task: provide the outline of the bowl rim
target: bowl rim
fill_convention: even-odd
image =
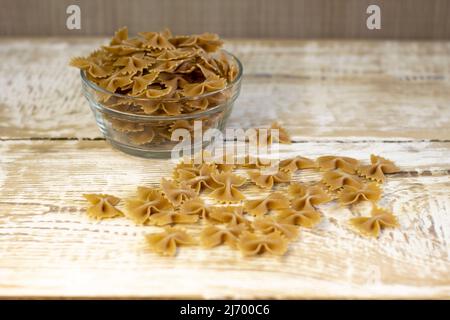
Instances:
[[[93,89],[101,92],[108,95],[113,96],[120,98],[136,100],[145,101],[172,101],[196,100],[224,91],[228,89],[238,82],[239,82],[243,74],[243,66],[240,60],[234,55],[226,50],[222,49],[218,51],[220,51],[231,57],[237,64],[238,68],[238,72],[236,78],[231,82],[227,84],[224,88],[199,95],[191,97],[171,98],[139,98],[127,95],[112,92],[101,87],[91,81],[87,78],[85,70],[80,70],[80,73],[83,83],[85,83]]]

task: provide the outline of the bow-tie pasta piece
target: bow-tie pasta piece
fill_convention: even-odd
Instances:
[[[218,57],[214,58],[213,58],[217,66],[220,71],[220,75],[223,77],[227,78],[229,82],[230,82],[234,81],[237,76],[238,68],[234,62],[230,62],[226,55],[222,52],[218,54]]]
[[[125,215],[136,223],[139,224],[144,224],[149,219],[150,215],[155,213],[172,209],[172,207],[168,200],[164,197],[161,191],[157,189],[144,187],[138,187],[137,195],[136,198],[129,199],[125,200]]]
[[[371,154],[371,165],[360,166],[358,170],[359,174],[366,178],[374,180],[381,183],[384,183],[386,179],[385,174],[396,173],[401,170],[391,161],[382,157]]]
[[[227,203],[232,202],[237,202],[245,199],[244,194],[237,189],[244,184],[246,180],[245,178],[234,174],[230,172],[221,172],[219,173],[213,173],[211,176],[213,180],[217,186],[209,195],[213,198],[221,202]]]
[[[394,228],[399,226],[398,220],[392,213],[385,209],[378,207],[374,205],[371,213],[371,217],[359,217],[350,219],[350,224],[363,235],[377,238],[379,236],[381,228]]]
[[[279,170],[272,173],[273,169],[269,169],[267,174],[263,168],[259,170],[253,170],[248,172],[249,177],[258,187],[264,188],[271,189],[275,183],[283,183],[291,181],[291,173]]]
[[[197,197],[197,192],[188,185],[184,183],[177,183],[173,181],[162,178],[161,184],[161,188],[165,196],[169,201],[172,205],[177,206],[181,205],[185,200],[192,199]]]
[[[115,92],[119,89],[125,88],[133,84],[133,80],[131,79],[131,75],[121,75],[118,73],[116,73],[105,79],[100,80],[99,85],[107,90],[111,92]]]
[[[191,97],[201,95],[209,92],[216,91],[222,89],[226,86],[226,80],[218,77],[217,75],[216,77],[210,78],[200,83],[194,83],[186,84],[183,89],[183,95],[187,97]]]
[[[208,150],[204,150],[204,151],[202,155],[203,162],[211,165],[215,165],[219,173],[227,172],[231,172],[236,167],[233,155],[227,154],[212,155]]]
[[[298,234],[298,227],[294,224],[288,223],[278,218],[271,217],[267,216],[268,217],[259,218],[254,221],[252,225],[255,230],[260,231],[265,234],[269,234],[276,231],[280,232],[285,237],[290,240],[296,238]]]
[[[175,256],[178,246],[184,246],[195,245],[196,243],[193,237],[188,234],[185,230],[175,227],[166,227],[163,232],[154,234],[150,234],[146,236],[146,240],[150,246],[151,250],[162,255],[171,256]]]
[[[308,209],[297,210],[293,208],[289,208],[287,209],[283,209],[278,211],[277,218],[280,223],[289,224],[295,225],[307,228],[312,228],[318,224],[321,220],[321,216],[319,212],[315,209],[308,208]]]
[[[207,52],[214,52],[218,50],[223,44],[223,42],[219,37],[217,34],[209,33],[204,33],[202,34],[197,36],[196,46],[200,47],[201,48]]]
[[[344,186],[342,190],[339,193],[339,201],[342,205],[346,205],[355,204],[359,202],[364,201],[376,202],[380,200],[381,196],[381,190],[377,183],[373,182],[371,183],[362,185],[361,187],[356,187],[348,185]]]
[[[209,218],[210,210],[209,206],[206,205],[202,199],[198,198],[193,198],[195,199],[186,200],[180,207],[180,212],[181,212],[185,214],[193,215],[195,214],[204,219],[205,219]]]
[[[237,163],[243,168],[252,169],[266,169],[274,165],[273,164],[271,160],[272,159],[267,159],[248,155],[242,158],[237,158],[241,161]]]
[[[322,178],[322,182],[332,190],[336,190],[341,188],[346,185],[349,185],[358,188],[362,187],[363,183],[361,179],[354,175],[349,174],[341,170],[334,170],[332,171],[328,171],[323,174]]]
[[[292,207],[296,210],[314,210],[314,207],[321,204],[329,202],[333,200],[324,189],[317,185],[313,186],[307,187],[299,183],[292,183],[288,188],[288,192],[291,197],[293,197],[292,203]]]
[[[121,67],[117,72],[118,74],[123,75],[136,75],[137,73],[142,71],[155,63],[155,59],[147,57],[146,59],[143,55],[141,56],[137,56],[121,57],[112,65],[116,67]]]
[[[170,50],[166,49],[161,51],[159,55],[158,55],[156,59],[161,61],[176,60],[189,58],[195,55],[197,51],[193,48],[177,48],[179,49],[174,49]]]
[[[252,200],[247,200],[244,205],[245,211],[254,216],[261,216],[267,213],[272,210],[283,209],[288,208],[290,204],[289,199],[281,193],[277,192],[270,194],[266,197],[262,199]]]
[[[205,189],[213,190],[216,184],[212,178],[211,175],[217,172],[217,171],[214,165],[203,164],[197,172],[193,172],[189,170],[179,169],[177,170],[177,174],[178,180],[183,182],[190,186],[198,193]]]
[[[280,232],[276,231],[269,234],[263,234],[253,233],[248,231],[244,231],[239,238],[238,243],[238,247],[244,256],[252,256],[264,253],[265,252],[275,255],[279,255],[280,256],[285,254],[288,248],[288,242],[287,238],[283,236]]]
[[[133,96],[137,96],[141,94],[146,90],[148,86],[154,83],[160,73],[159,71],[152,71],[147,74],[141,76],[137,76],[133,78],[134,83],[133,84],[131,95]]]
[[[122,27],[117,30],[114,35],[110,42],[110,45],[119,45],[123,43],[124,41],[128,39],[128,28],[126,27]]]
[[[70,64],[72,66],[80,69],[85,71],[91,76],[94,78],[104,78],[110,76],[113,72],[113,68],[112,68],[108,66],[101,66],[93,61],[90,60],[86,58],[80,57],[75,57],[71,59]]]
[[[134,122],[130,121],[125,121],[114,118],[108,117],[107,119],[110,123],[113,129],[117,131],[126,133],[141,132],[145,130],[145,126],[141,123]]]
[[[278,122],[273,122],[271,125],[269,132],[269,138],[268,142],[271,143],[291,144],[292,142],[291,138],[289,134],[286,129],[281,126]],[[272,130],[278,130],[278,137],[272,135]]]
[[[155,137],[155,132],[154,128],[149,126],[145,126],[143,131],[141,132],[137,132],[131,133],[127,136],[131,142],[136,145],[143,145],[152,142]]]
[[[282,160],[279,164],[279,166],[282,171],[286,171],[294,173],[298,170],[305,169],[313,169],[317,167],[315,161],[304,157],[298,156],[296,156],[296,157],[288,159]]]
[[[175,49],[175,46],[171,44],[169,40],[171,36],[169,31],[164,31],[166,32],[143,32],[137,33],[144,39],[143,46],[144,48],[151,49],[161,50],[166,49],[172,50]]]
[[[173,178],[179,182],[180,176],[179,172],[182,171],[188,171],[193,174],[198,175],[200,169],[203,164],[204,163],[195,163],[190,160],[189,158],[178,163],[173,170]]]
[[[97,219],[110,218],[123,215],[121,211],[115,207],[120,203],[120,199],[111,195],[105,194],[83,194],[84,198],[92,205],[88,207],[87,212],[88,216],[92,217]]]
[[[328,171],[337,169],[341,169],[343,171],[351,174],[355,174],[357,169],[359,165],[359,161],[353,158],[348,157],[332,156],[323,156],[316,159],[317,163],[320,169],[324,171]]]
[[[178,223],[183,224],[192,224],[198,222],[199,217],[196,213],[189,214],[178,210],[170,209],[172,210],[162,211],[150,215],[149,220],[149,224],[159,226],[163,226],[165,225]]]
[[[238,224],[249,224],[249,221],[245,218],[242,206],[229,206],[225,207],[221,206],[219,207],[214,207],[210,208],[209,216],[208,217],[208,221],[215,223]]]
[[[183,61],[181,60],[168,60],[166,61],[157,61],[159,62],[155,63],[154,70],[156,70],[160,72],[171,73],[175,73],[178,69],[183,63]]]
[[[230,224],[226,225],[211,225],[205,226],[200,235],[200,242],[204,248],[212,248],[218,246],[222,244],[226,244],[232,248],[236,248],[238,239],[243,231],[247,230],[247,224]]]

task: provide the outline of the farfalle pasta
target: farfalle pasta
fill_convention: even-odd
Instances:
[[[272,210],[276,210],[288,208],[290,204],[289,200],[286,196],[279,192],[269,194],[267,197],[261,199],[247,200],[244,204],[244,208],[246,212],[254,216],[261,216],[267,213]]]
[[[358,231],[363,235],[377,238],[379,236],[381,228],[393,228],[398,227],[399,224],[397,219],[391,212],[386,209],[374,205],[372,208],[371,215],[370,217],[359,217],[350,219],[350,224]]]
[[[89,194],[84,196],[91,204],[88,209],[88,215],[98,218],[110,218],[118,216],[124,216],[139,224],[164,227],[163,232],[148,235],[147,240],[152,250],[164,255],[175,255],[177,246],[199,244],[204,248],[212,248],[223,244],[241,251],[244,256],[251,256],[261,254],[265,252],[276,255],[284,255],[287,251],[289,242],[297,239],[300,228],[314,228],[327,218],[327,208],[318,208],[318,206],[335,200],[342,205],[355,209],[352,205],[362,201],[369,201],[372,205],[371,215],[349,218],[349,225],[363,236],[378,237],[383,228],[394,228],[399,226],[399,222],[392,212],[379,206],[378,202],[381,198],[382,190],[379,184],[367,180],[378,179],[379,175],[400,170],[392,162],[384,158],[372,155],[372,164],[367,166],[359,166],[359,161],[352,158],[333,156],[320,157],[315,161],[298,155],[280,162],[276,171],[267,171],[273,168],[261,158],[256,157],[257,161],[251,163],[248,156],[242,165],[226,164],[220,169],[218,160],[225,155],[212,156],[208,151],[203,151],[190,158],[185,158],[174,167],[172,180],[162,178],[159,187],[138,187],[135,197],[124,200],[124,214],[118,207],[120,199],[106,194]],[[271,186],[279,182],[290,182],[288,186],[281,186],[275,191],[257,189],[253,184],[247,187],[252,190],[264,191],[264,195],[257,198],[246,200],[244,186],[246,178],[234,173],[235,169],[247,172],[253,181],[262,186]],[[302,169],[321,169],[321,180],[309,185],[291,181],[292,173]],[[198,242],[183,229],[172,227],[177,224],[195,225],[193,234],[199,238]],[[189,121],[174,123],[174,127],[190,127]],[[363,175],[360,168],[365,168],[375,176]],[[163,59],[176,59],[176,55],[166,54]],[[129,133],[145,133],[145,129]],[[204,190],[211,190],[206,195],[206,202]],[[204,226],[199,230],[199,224]],[[128,127],[132,130],[139,128]],[[324,228],[329,224],[323,223]]]
[[[202,218],[207,219],[209,216],[210,211],[210,207],[206,205],[202,199],[198,198],[193,198],[195,199],[191,199],[187,200],[181,204],[180,208],[180,212],[185,214],[192,215],[196,214],[197,215]]]
[[[162,226],[170,224],[191,224],[197,222],[199,218],[198,214],[192,213],[187,213],[180,210],[172,209],[173,210],[160,211],[149,216],[149,224],[158,226]]]
[[[288,220],[284,220],[277,217],[273,217],[265,216],[267,217],[262,217],[255,220],[252,224],[254,229],[261,232],[265,234],[269,234],[273,232],[279,232],[288,239],[295,239],[298,234],[298,228],[295,224],[291,223],[290,224]]]
[[[171,256],[175,256],[176,252],[178,246],[182,246],[195,245],[196,243],[193,237],[188,234],[185,230],[175,227],[166,227],[163,232],[160,233],[150,234],[146,236],[147,241],[150,247],[153,251],[162,255]]]
[[[238,224],[233,223],[225,225],[208,225],[201,231],[200,238],[200,242],[204,248],[210,248],[218,246],[222,244],[226,244],[232,248],[236,248],[238,239],[242,232],[248,229],[247,224]]]
[[[371,154],[371,165],[365,165],[361,166],[357,169],[358,173],[364,177],[381,183],[385,182],[385,174],[389,174],[399,172],[399,168],[391,161],[382,157]]]
[[[172,206],[159,189],[144,187],[138,187],[137,194],[135,198],[127,199],[125,201],[125,215],[136,223],[139,224],[144,224],[149,218],[151,214],[172,209]]]
[[[332,198],[324,189],[317,185],[311,186],[308,187],[299,183],[292,183],[288,188],[288,194],[292,197],[291,206],[296,210],[314,210],[316,206],[328,202],[332,200]]]
[[[271,169],[266,169],[269,171],[261,170],[253,170],[248,172],[249,177],[258,187],[264,188],[271,189],[275,183],[285,183],[291,181],[291,173],[289,172],[279,170],[275,170],[275,172]]]
[[[381,190],[377,183],[373,182],[368,184],[364,184],[360,187],[356,187],[348,185],[344,186],[342,190],[339,193],[338,199],[341,205],[348,205],[355,204],[359,202],[364,201],[377,202],[381,197]]]
[[[210,208],[208,220],[211,222],[215,223],[238,224],[248,224],[249,222],[244,215],[243,207],[239,206],[221,206],[215,207]]]
[[[337,170],[329,171],[324,173],[322,177],[322,182],[333,191],[341,188],[345,186],[345,185],[349,185],[358,188],[362,186],[363,182],[359,177],[345,172],[339,169]]]
[[[116,207],[119,203],[120,199],[114,196],[106,194],[83,194],[84,198],[91,204],[87,209],[87,213],[90,217],[98,219],[111,218],[121,216],[122,212]]]
[[[239,238],[238,243],[238,247],[244,256],[252,256],[264,253],[266,252],[275,255],[284,255],[288,248],[288,239],[281,234],[281,233],[277,231],[267,234],[244,231]]]
[[[221,202],[227,203],[232,202],[237,202],[245,199],[245,195],[237,189],[245,183],[246,179],[230,172],[223,171],[219,173],[213,173],[211,176],[216,185],[213,190],[209,195],[213,198]]]
[[[161,184],[161,189],[163,192],[165,197],[172,205],[177,206],[181,205],[185,200],[192,199],[197,197],[197,192],[190,186],[184,182],[178,183],[174,181],[168,180],[162,177]]]
[[[309,208],[303,209],[298,210],[294,208],[289,208],[285,209],[277,211],[277,218],[280,223],[296,225],[301,226],[307,228],[312,228],[318,224],[322,219],[320,214],[317,210],[313,208]]]
[[[287,159],[280,161],[279,166],[280,170],[285,171],[291,172],[292,173],[302,169],[313,169],[317,167],[317,165],[315,161],[311,159],[299,156],[295,156],[297,157]]]
[[[185,183],[185,184],[190,186],[198,193],[204,189],[212,190],[217,184],[213,179],[211,175],[217,173],[217,170],[215,166],[216,165],[202,164],[198,170],[186,170],[182,168],[176,168],[176,175],[178,180]]]
[[[327,171],[336,169],[340,169],[345,172],[352,174],[356,173],[359,163],[359,161],[353,158],[340,156],[323,156],[316,159],[318,166],[321,170]]]

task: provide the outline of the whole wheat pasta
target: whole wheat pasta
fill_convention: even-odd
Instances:
[[[115,207],[120,203],[120,199],[114,196],[106,194],[83,194],[84,198],[91,204],[88,208],[87,211],[88,216],[98,219],[111,218],[123,215],[123,214],[120,210]]]

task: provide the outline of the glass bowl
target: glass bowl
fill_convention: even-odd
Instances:
[[[194,143],[193,134],[195,121],[201,121],[203,134],[207,129],[217,129],[223,132],[224,128],[233,108],[234,103],[240,92],[243,69],[241,62],[229,52],[222,50],[235,64],[238,68],[236,78],[225,87],[219,90],[192,97],[170,98],[137,98],[108,91],[100,87],[88,79],[85,72],[81,71],[83,93],[86,98],[95,117],[96,122],[100,130],[106,139],[114,148],[133,155],[148,158],[169,158],[174,147],[181,142],[177,139],[173,142],[170,137],[175,129],[187,129],[192,137],[192,143]],[[167,110],[176,115],[150,115],[143,112],[146,108],[152,110],[156,108]],[[182,108],[186,113],[176,114]],[[202,148],[206,147],[207,142],[202,142]]]

